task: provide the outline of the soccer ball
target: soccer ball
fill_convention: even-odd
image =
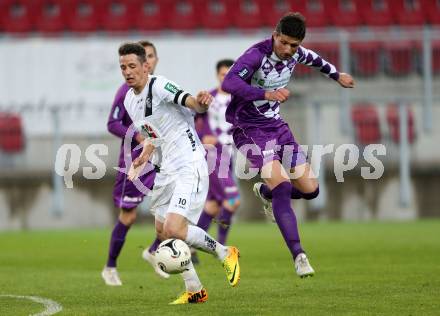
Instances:
[[[160,269],[167,273],[172,274],[177,274],[182,272],[186,270],[191,262],[191,253],[189,248],[186,243],[179,239],[167,239],[160,244],[157,249],[155,255],[156,263]]]

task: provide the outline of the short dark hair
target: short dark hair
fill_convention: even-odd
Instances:
[[[286,35],[290,37],[295,38],[302,41],[305,37],[306,31],[306,21],[305,17],[298,12],[289,12],[280,19],[277,25],[275,30],[277,33]]]
[[[158,57],[157,52],[155,45],[151,42],[147,40],[142,40],[138,42],[138,43],[144,47],[152,47],[155,55],[156,55],[157,58],[157,55]]]
[[[230,67],[234,64],[234,60],[230,59],[221,59],[223,60],[219,60],[216,65],[216,69],[217,73],[219,72],[222,67]]]
[[[146,60],[146,53],[144,47],[138,43],[131,42],[133,43],[125,43],[120,46],[118,52],[119,52],[119,56],[122,56],[131,54],[135,54],[138,58],[142,65]]]

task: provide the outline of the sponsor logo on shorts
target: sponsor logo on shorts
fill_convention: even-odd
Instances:
[[[274,150],[272,149],[268,150],[266,150],[262,151],[263,156],[266,157],[270,155],[273,155],[274,154]]]
[[[142,197],[134,197],[124,196],[123,199],[124,202],[140,202],[142,201]]]
[[[233,187],[226,187],[225,190],[226,193],[233,193],[238,191],[238,188],[235,186],[231,186]]]

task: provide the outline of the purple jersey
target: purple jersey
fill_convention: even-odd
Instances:
[[[299,63],[319,69],[322,73],[335,80],[338,80],[339,74],[334,66],[323,59],[314,52],[303,47],[299,46],[295,54],[288,60],[280,60],[273,51],[273,40],[270,38],[256,44],[247,50],[234,64],[226,76],[222,85],[222,89],[232,94],[232,99],[226,111],[226,120],[233,125],[241,128],[254,127],[265,127],[278,128],[284,124],[279,114],[279,102],[275,101],[267,101],[264,97],[265,91],[272,91],[286,87],[293,73],[295,66]]]

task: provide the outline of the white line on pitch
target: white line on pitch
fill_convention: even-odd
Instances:
[[[30,296],[8,295],[0,295],[0,297],[6,297],[22,299],[27,299],[44,305],[45,306],[45,310],[37,314],[33,314],[29,316],[48,316],[53,315],[59,312],[63,309],[61,305],[58,303],[52,300],[35,296]]]

